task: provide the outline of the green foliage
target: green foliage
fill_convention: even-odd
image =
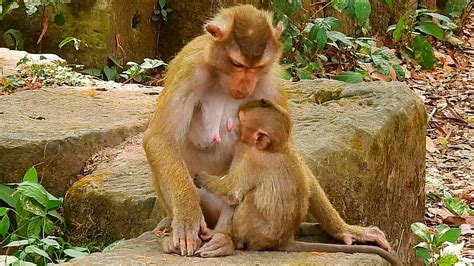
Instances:
[[[1,0],[0,3],[0,21],[9,13],[13,10],[18,8],[19,7],[18,3],[14,0]]]
[[[126,79],[124,83],[134,80],[135,82],[142,83],[147,80],[151,78],[148,71],[151,70],[167,65],[162,60],[145,58],[144,63],[140,64],[138,64],[134,62],[128,62],[126,66],[130,66],[130,68],[124,71],[120,76]]]
[[[63,39],[58,46],[59,46],[60,50],[61,49],[66,45],[69,43],[73,43],[74,49],[77,51],[79,51],[81,44],[84,44],[86,46],[88,45],[81,40],[77,38],[73,37],[67,37]]]
[[[36,169],[32,167],[25,174],[22,182],[18,184],[0,185],[0,199],[9,207],[0,207],[0,234],[3,240],[2,243],[4,249],[11,249],[14,251],[13,256],[8,256],[4,255],[0,256],[0,261],[7,261],[22,265],[45,265],[48,263],[55,263],[64,262],[72,258],[83,256],[89,254],[89,250],[85,248],[72,246],[61,238],[51,234],[60,235],[65,225],[65,220],[58,212],[64,200],[54,196],[45,190],[43,186],[38,183],[38,178]],[[13,218],[13,222],[9,221]]]
[[[20,88],[26,87],[37,88],[43,85],[56,85],[81,86],[89,81],[85,76],[72,70],[71,68],[61,65],[61,62],[41,62],[46,58],[40,58],[40,62],[32,62],[30,66],[26,64],[32,61],[28,56],[24,56],[16,65],[21,68],[17,73],[0,79],[0,91],[7,93],[11,93]]]
[[[11,49],[20,50],[24,49],[24,41],[23,34],[18,30],[14,29],[10,29],[3,33],[3,38],[4,40],[6,45]]]
[[[467,213],[468,214],[472,216],[474,216],[474,210],[467,205],[464,201],[458,198],[454,197],[452,197],[449,193],[448,196],[443,199],[443,205],[453,214],[457,216],[462,216]]]
[[[416,10],[416,13],[407,12],[401,16],[396,25],[389,26],[388,32],[393,30],[392,38],[395,43],[403,42],[402,46],[411,53],[422,69],[432,69],[436,64],[436,60],[432,46],[425,36],[431,36],[441,41],[443,41],[452,36],[453,32],[457,27],[449,17],[424,9]]]
[[[460,236],[461,230],[457,228],[451,228],[444,224],[438,225],[434,230],[430,230],[427,226],[418,222],[411,225],[411,231],[423,241],[415,246],[416,255],[422,259],[425,265],[453,265],[462,259],[461,255],[450,251],[454,247]]]
[[[127,63],[128,69],[124,70],[121,74],[119,74],[123,69],[123,68],[118,59],[113,56],[108,57],[109,64],[100,69],[95,68],[82,71],[82,73],[97,77],[98,78],[106,80],[120,81],[121,77],[125,83],[132,81],[132,80],[138,83],[143,83],[153,78],[152,73],[158,69],[167,66],[162,60],[145,58],[143,63],[139,64],[132,62]]]
[[[469,4],[470,0],[450,0],[446,1],[445,7],[442,13],[451,17],[456,17],[460,16],[465,9],[466,9]]]
[[[152,19],[154,21],[167,21],[168,15],[169,13],[173,11],[173,10],[167,7],[167,1],[165,0],[158,0],[157,2],[157,6],[153,12]]]
[[[349,71],[347,71],[334,76],[334,79],[350,83],[357,83],[362,82],[364,77],[361,73]]]

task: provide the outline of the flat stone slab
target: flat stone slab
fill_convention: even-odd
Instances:
[[[121,242],[113,251],[105,253],[95,253],[91,255],[73,260],[63,265],[143,265],[187,265],[191,264],[204,265],[276,265],[289,264],[294,265],[298,264],[333,265],[390,265],[379,256],[370,254],[319,253],[296,253],[274,252],[239,252],[235,255],[226,257],[214,258],[183,257],[175,255],[170,255],[161,253],[161,240],[151,232],[147,232],[137,238]]]
[[[83,166],[84,161],[97,151],[105,147],[119,144],[126,138],[139,132],[144,131],[153,109],[156,97],[152,92],[158,93],[159,88],[142,88],[135,85],[123,86],[111,83],[101,83],[100,90],[88,87],[74,88],[56,88],[46,87],[38,90],[24,91],[0,97],[0,182],[18,182],[29,167],[36,164],[43,184],[49,191],[56,195],[64,195],[68,187],[75,181]]]
[[[61,62],[65,62],[65,60],[54,54],[34,54],[28,53],[24,51],[12,50],[7,49],[9,48],[0,48],[0,67],[3,67],[3,75],[7,76],[16,73],[17,70],[16,65],[19,61],[27,55],[32,61],[28,63],[46,63]]]
[[[424,174],[426,113],[423,103],[404,84],[396,82],[387,83],[377,82],[350,85],[335,81],[322,80],[286,84],[290,95],[290,109],[294,122],[294,142],[314,173],[318,176],[329,197],[340,213],[350,224],[377,225],[384,231],[400,257],[410,263],[414,257],[413,247],[417,240],[409,234],[410,224],[415,221],[422,221],[424,213]],[[105,160],[98,162],[97,170],[72,186],[65,199],[64,213],[71,225],[69,235],[73,241],[79,243],[94,240],[104,245],[118,239],[136,237],[146,231],[152,230],[165,213],[155,199],[144,151],[141,146],[141,135],[130,139],[120,147],[103,151]]]

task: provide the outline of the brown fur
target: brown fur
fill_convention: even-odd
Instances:
[[[238,125],[238,109],[241,104],[252,99],[266,98],[287,109],[287,98],[279,81],[280,67],[278,62],[281,54],[281,44],[278,39],[281,32],[281,25],[273,27],[270,13],[246,5],[221,10],[209,23],[206,27],[207,32],[188,43],[170,63],[166,77],[163,93],[158,100],[157,106],[144,137],[144,147],[153,177],[153,183],[160,202],[172,219],[172,238],[170,250],[177,251],[183,255],[193,255],[202,243],[199,234],[207,230],[201,206],[206,214],[220,212],[206,203],[215,199],[200,200],[201,195],[194,185],[191,176],[202,171],[215,175],[223,175],[228,171],[232,158],[232,146],[238,136],[235,130],[226,131],[226,123]],[[349,244],[353,241],[376,241],[381,246],[388,247],[383,234],[374,234],[369,229],[345,224],[327,199],[319,196],[322,191],[312,173],[304,167],[303,168],[311,178],[310,213],[321,222],[324,228],[335,237]],[[233,30],[234,25],[243,25],[252,31],[246,33],[241,29]],[[261,52],[262,44],[266,42],[266,48]],[[235,62],[244,66],[236,66]]]
[[[312,251],[327,252],[363,252],[379,254],[394,264],[399,264],[395,257],[378,247],[337,245],[299,242],[295,241],[295,233],[302,222],[307,213],[310,194],[310,184],[315,183],[312,188],[319,185],[309,173],[306,165],[293,148],[288,142],[291,128],[290,117],[286,111],[262,99],[248,103],[240,108],[240,128],[241,138],[236,144],[234,159],[231,165],[229,173],[221,178],[209,175],[204,172],[196,176],[196,182],[222,198],[229,206],[236,205],[233,215],[232,226],[228,232],[220,233],[230,233],[234,240],[236,246],[252,250]],[[225,252],[204,248],[198,251],[202,256],[213,256],[228,255],[232,245]],[[318,200],[327,201],[326,195],[322,191]],[[227,212],[224,219],[228,220],[232,216],[232,212]],[[262,140],[266,145],[259,145]]]

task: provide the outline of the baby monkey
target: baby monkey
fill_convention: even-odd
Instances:
[[[204,172],[196,176],[196,184],[207,189],[224,200],[225,204],[218,223],[214,231],[213,241],[207,243],[196,252],[203,257],[223,256],[232,254],[235,249],[288,251],[293,252],[335,252],[358,253],[374,253],[380,255],[393,265],[400,265],[398,259],[388,252],[376,246],[309,243],[295,240],[295,234],[307,213],[310,191],[309,179],[314,177],[307,166],[289,142],[291,131],[291,120],[287,111],[266,99],[250,101],[239,108],[239,128],[240,139],[235,143],[233,160],[228,174],[222,177],[211,176]],[[327,200],[326,195],[321,195],[321,200]]]

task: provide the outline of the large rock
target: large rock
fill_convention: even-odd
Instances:
[[[40,11],[28,17],[23,7],[15,10],[4,18],[0,27],[0,33],[12,28],[19,30],[23,33],[26,50],[30,52],[45,52],[58,54],[64,58],[70,63],[83,64],[87,66],[103,67],[107,62],[107,57],[113,55],[122,59],[124,63],[131,61],[141,62],[145,57],[153,58],[156,52],[157,24],[150,19],[157,4],[157,0],[87,0],[83,1],[73,1],[69,4],[58,6],[65,16],[65,23],[62,27],[54,24],[51,19],[47,32],[42,41],[41,45],[36,44],[42,29],[42,15]],[[81,39],[87,46],[82,45],[78,53],[70,43],[60,50],[58,46],[63,39],[71,36]],[[47,9],[46,14],[52,18],[54,14],[51,13],[52,9]],[[6,46],[1,37],[0,46]]]
[[[409,232],[409,225],[415,221],[422,221],[424,212],[424,164],[426,116],[422,102],[402,83],[383,83],[379,82],[350,85],[334,81],[310,81],[288,84],[291,99],[290,106],[295,126],[294,142],[314,172],[320,179],[331,200],[344,218],[352,224],[376,225],[383,229],[400,256],[408,262],[413,258],[413,239]],[[65,200],[65,215],[72,224],[70,235],[77,243],[95,240],[101,243],[108,243],[117,239],[135,237],[141,232],[153,229],[157,222],[165,213],[155,200],[144,153],[140,146],[140,136],[127,142],[124,147],[106,152],[108,160],[100,162],[97,171],[72,186]]]
[[[147,232],[137,238],[125,241],[119,244],[112,252],[104,253],[95,253],[89,256],[75,259],[63,265],[92,265],[96,266],[103,265],[171,265],[185,265],[189,264],[208,265],[280,265],[286,264],[337,265],[389,265],[382,258],[371,254],[317,253],[296,253],[274,252],[240,252],[233,256],[214,258],[185,257],[173,255],[162,254],[161,241],[151,232]]]
[[[122,86],[118,85],[117,88],[108,87],[95,90],[88,88],[43,88],[38,90],[26,91],[0,96],[0,182],[15,182],[20,181],[25,171],[33,165],[37,166],[44,186],[55,195],[63,195],[69,186],[75,181],[83,166],[84,161],[97,151],[107,146],[116,145],[120,143],[126,138],[144,130],[153,108],[156,96],[149,95],[151,90],[134,86]]]

